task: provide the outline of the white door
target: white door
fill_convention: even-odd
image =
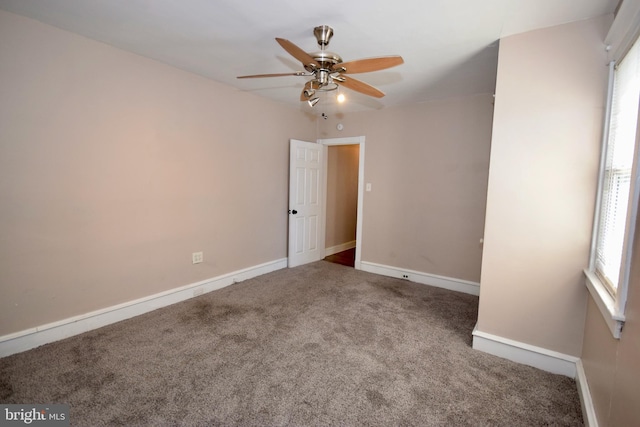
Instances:
[[[320,260],[324,257],[325,244],[324,239],[324,224],[322,220],[323,208],[322,204],[323,166],[323,145],[319,144],[291,139],[290,144],[290,173],[289,204],[289,232],[288,255],[288,266],[292,267]]]

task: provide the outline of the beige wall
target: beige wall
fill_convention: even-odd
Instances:
[[[327,167],[327,190],[326,213],[326,232],[325,247],[329,248],[354,241],[356,237],[358,182],[359,152],[359,145],[338,145],[328,146]]]
[[[588,261],[607,73],[606,58],[603,41],[611,18],[605,17],[531,32],[502,39],[500,45],[488,192],[478,325],[480,331],[578,357],[581,351],[586,304],[586,290],[582,273]]]
[[[371,262],[464,280],[479,281],[482,249],[479,241],[483,234],[486,190],[491,134],[492,112],[492,95],[477,95],[359,113],[330,115],[328,119],[320,122],[320,138],[365,135],[365,182],[372,184],[372,191],[364,194],[362,261]],[[340,122],[344,124],[344,131],[337,131],[335,125]]]
[[[287,237],[288,138],[314,140],[317,132],[314,119],[261,98],[61,30],[5,12],[0,12],[0,317],[0,336],[199,281],[235,270],[286,257]],[[190,253],[203,250],[205,263],[192,266]]]
[[[604,427],[625,426],[640,426],[640,274],[640,234],[637,234],[634,245],[627,304],[625,312],[626,321],[619,341],[614,339],[595,303],[589,295],[582,359],[590,391],[600,426]],[[637,218],[636,230],[640,230],[640,218]]]
[[[345,133],[334,131],[337,117],[321,122],[318,134],[315,119],[255,96],[64,31],[0,11],[0,139],[0,284],[3,296],[0,306],[0,336],[106,307],[286,256],[288,138],[313,140],[317,137],[365,135],[367,139],[367,180],[374,188],[365,198],[364,243],[363,260],[472,281],[479,281],[482,235],[492,111],[491,95],[479,95],[353,115],[344,119]],[[192,266],[191,252],[204,251],[205,263]]]

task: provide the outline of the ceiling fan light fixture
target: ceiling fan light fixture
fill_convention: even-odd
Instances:
[[[313,97],[315,98],[312,98],[307,101],[310,107],[314,107],[319,101],[319,98],[317,97]]]
[[[344,103],[345,99],[345,95],[343,93],[339,93],[337,96],[337,99],[338,103]]]
[[[308,98],[311,98],[315,93],[316,92],[315,89],[311,88],[306,88],[304,91],[304,96]]]

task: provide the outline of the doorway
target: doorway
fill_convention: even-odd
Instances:
[[[361,257],[362,223],[364,180],[364,137],[349,137],[318,140],[318,143],[325,145],[325,155],[324,186],[323,195],[325,211],[325,260],[361,269]]]
[[[348,266],[354,267],[355,261],[357,210],[359,146],[357,143],[347,145],[334,145],[327,147],[327,153],[326,157],[327,167],[326,178],[327,184],[325,214],[325,260]]]

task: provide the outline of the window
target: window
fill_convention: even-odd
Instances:
[[[640,98],[640,42],[636,42],[612,70],[607,121],[603,145],[599,187],[594,225],[594,240],[590,266],[586,273],[588,287],[611,329],[614,337],[619,338],[624,320],[624,312],[628,275],[628,264],[625,260],[630,259],[630,249],[634,232],[639,186],[634,185],[636,171],[635,150],[638,131],[638,118]]]
[[[640,95],[640,43],[636,43],[615,70],[610,122],[606,153],[596,248],[595,265],[595,272],[612,294],[616,293],[619,283],[622,264],[624,242],[626,234],[632,172]]]

